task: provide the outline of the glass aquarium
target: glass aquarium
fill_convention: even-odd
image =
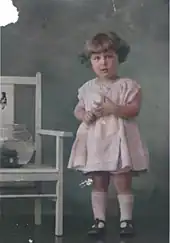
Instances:
[[[5,125],[1,128],[0,129],[0,167],[3,168],[13,168],[22,167],[22,166],[27,164],[31,159],[35,150],[32,136],[24,124],[8,124],[10,125]]]

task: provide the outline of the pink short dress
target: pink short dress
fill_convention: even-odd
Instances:
[[[85,123],[81,123],[77,131],[76,137],[72,147],[68,165],[68,169],[74,169],[86,173],[100,171],[105,171],[113,173],[119,173],[131,171],[138,172],[148,171],[149,163],[149,157],[147,148],[144,145],[142,141],[137,123],[135,119],[124,119],[116,117],[113,114],[99,119],[88,127]],[[97,78],[87,82],[79,89],[78,96],[79,101],[84,107],[86,111],[90,111],[97,96],[102,94],[106,96],[116,103],[122,105],[130,103],[134,98],[141,88],[137,82],[126,78],[121,78],[112,83],[104,82],[98,82]]]

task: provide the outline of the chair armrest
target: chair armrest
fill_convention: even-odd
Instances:
[[[74,135],[70,132],[60,131],[53,130],[37,129],[36,134],[37,137],[39,137],[36,144],[36,161],[38,161],[37,164],[40,165],[41,163],[41,158],[42,160],[41,153],[41,140],[40,136],[43,135],[54,136],[56,140],[56,168],[59,172],[59,177],[63,172],[63,141],[64,137],[71,137]]]
[[[73,133],[71,132],[59,131],[55,130],[51,130],[39,129],[38,131],[37,129],[37,134],[42,135],[46,135],[58,137],[72,137],[73,135]]]

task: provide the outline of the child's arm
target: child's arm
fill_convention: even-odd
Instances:
[[[94,113],[98,118],[103,116],[107,116],[112,114],[118,117],[120,117],[124,119],[126,119],[134,117],[138,115],[140,110],[141,102],[141,91],[139,91],[136,95],[132,102],[127,104],[128,105],[118,105],[113,102],[113,101],[106,97],[106,102],[105,102],[100,106],[99,106],[96,108]]]
[[[82,121],[84,120],[85,113],[85,109],[81,104],[79,101],[74,110],[74,116],[75,116],[77,120]]]
[[[124,119],[136,117],[139,114],[141,105],[141,92],[139,91],[136,95],[132,102],[126,105],[117,105],[119,106],[115,107],[115,111],[114,114],[119,117],[124,118]]]
[[[85,108],[84,107],[81,102],[80,100],[79,102],[76,106],[74,110],[74,114],[77,119],[78,120],[82,122],[84,122],[89,125],[90,124],[94,122],[96,118],[95,117],[91,112],[86,112]]]

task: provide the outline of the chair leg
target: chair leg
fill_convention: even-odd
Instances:
[[[3,200],[4,199],[0,198],[0,220],[3,220],[3,215],[4,217],[3,212]],[[0,196],[1,195],[4,193],[0,192]]]
[[[35,199],[35,206],[34,211],[35,209],[34,213],[35,217],[35,225],[41,225],[41,218],[42,210],[41,199],[37,198],[39,199]]]
[[[63,238],[61,237],[55,237],[55,242],[53,243],[62,243],[63,242]]]
[[[2,220],[2,215],[3,217],[2,212],[2,201],[0,199],[0,220]]]
[[[56,210],[55,215],[55,235],[58,236],[62,236],[63,234],[63,186],[59,180],[56,185],[56,190],[57,198],[55,202],[55,206]]]
[[[0,220],[2,216],[2,199],[0,199]]]

